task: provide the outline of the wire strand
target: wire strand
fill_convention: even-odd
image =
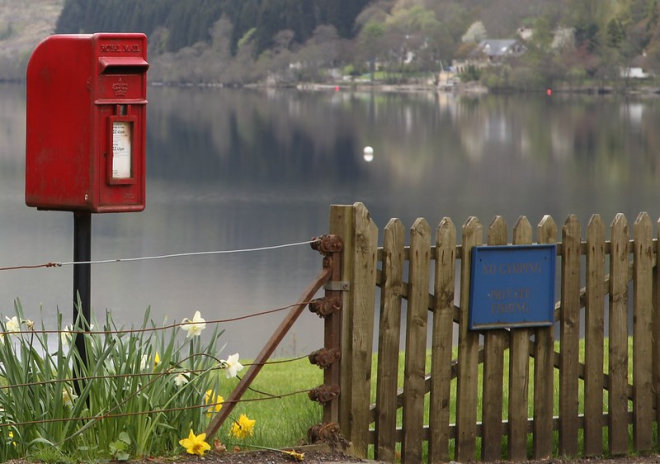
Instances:
[[[229,250],[219,250],[209,251],[180,253],[142,257],[124,258],[117,258],[101,260],[79,261],[57,262],[51,262],[35,265],[22,265],[16,266],[0,267],[0,271],[31,269],[43,268],[60,267],[79,264],[101,264],[155,260],[192,256],[231,254],[246,253],[274,250],[311,244],[317,240],[309,240],[307,241],[299,242],[252,248]]]
[[[191,252],[152,256],[128,258],[120,258],[101,260],[82,261],[60,262],[55,264],[58,266],[63,266],[79,264],[103,264],[121,262],[127,262],[151,260],[166,259],[178,257],[209,255],[229,254],[246,253],[262,251],[266,251],[285,248],[311,244],[315,240],[308,240],[308,241],[252,248],[232,250],[221,250],[197,252]]]
[[[6,330],[6,323],[0,322],[0,337],[18,335],[51,334],[60,334],[75,335],[79,334],[94,335],[118,335],[142,333],[155,332],[168,330],[187,325],[201,324],[201,322],[195,323],[190,320],[156,327],[150,327],[113,330],[75,330],[75,327],[69,330],[49,330],[45,329],[17,330]],[[311,303],[311,301],[305,301],[291,304],[284,306],[272,309],[230,318],[214,320],[207,320],[203,323],[209,325],[236,322],[241,320],[273,314],[300,305],[305,306]]]

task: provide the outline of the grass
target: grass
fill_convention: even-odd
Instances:
[[[257,420],[254,441],[248,444],[278,448],[297,445],[305,440],[308,428],[322,421],[322,406],[318,403],[312,402],[304,391],[323,384],[323,373],[317,366],[311,365],[306,358],[296,360],[282,359],[263,367],[252,386],[252,391],[248,391],[244,396],[244,402],[238,404],[233,413],[236,417],[244,413]],[[269,395],[278,396],[289,395],[284,397],[264,400]],[[228,431],[224,432],[220,430],[219,437],[227,436]],[[301,390],[302,393],[290,394]]]

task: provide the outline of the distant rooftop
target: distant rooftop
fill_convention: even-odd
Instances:
[[[476,50],[489,56],[504,56],[513,53],[516,45],[518,41],[514,39],[488,39],[480,42]]]

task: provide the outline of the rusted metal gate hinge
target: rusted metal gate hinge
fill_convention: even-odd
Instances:
[[[339,385],[333,384],[331,385],[322,385],[315,388],[309,391],[308,395],[310,400],[318,402],[324,404],[329,402],[335,399],[339,396],[340,390]]]

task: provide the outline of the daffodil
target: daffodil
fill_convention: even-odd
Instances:
[[[180,388],[181,387],[189,382],[188,378],[181,373],[180,373],[174,378],[174,382],[176,386]]]
[[[209,444],[205,441],[206,435],[204,432],[196,436],[191,428],[188,438],[183,439],[179,441],[179,444],[185,448],[187,453],[202,456],[204,455],[205,451],[207,451],[211,448]]]
[[[21,323],[25,324],[27,328],[29,331],[33,331],[34,329],[34,321],[27,319],[23,319],[25,320],[21,320]]]
[[[17,316],[10,318],[6,316],[6,321],[5,325],[7,332],[19,332],[20,330],[20,324]]]
[[[9,438],[12,439],[13,439],[14,436],[13,431],[9,431],[8,434]],[[12,442],[11,442],[14,447],[18,446],[16,442],[12,440]]]
[[[289,451],[285,451],[283,450],[282,452],[294,458],[296,461],[301,462],[304,460],[304,453],[299,453],[294,450]]]
[[[140,370],[144,370],[147,369],[149,362],[151,358],[150,356],[145,354],[146,355],[142,355],[140,365]],[[158,352],[156,352],[154,357],[153,366],[154,369],[160,364],[161,360]]]
[[[229,435],[240,439],[246,438],[252,436],[254,433],[254,427],[256,420],[249,419],[245,414],[241,414],[238,420],[234,422],[229,432]]]
[[[200,335],[202,330],[204,330],[206,326],[205,319],[202,318],[200,312],[196,311],[191,322],[187,317],[182,320],[183,324],[181,327],[188,332],[186,338],[189,338]]]
[[[226,376],[229,380],[229,378],[233,378],[237,376],[237,372],[241,371],[244,367],[239,361],[239,353],[234,354],[229,356],[228,360],[222,360],[222,364],[226,371]]]
[[[210,406],[207,411],[206,415],[210,417],[214,413],[212,412],[217,412],[221,410],[224,399],[221,395],[214,395],[212,390],[207,390],[205,394],[205,404]]]
[[[73,407],[73,401],[79,397],[76,394],[71,392],[68,388],[64,388],[62,391],[62,396],[63,404],[69,408]]]
[[[72,338],[71,328],[67,325],[63,329],[60,333],[60,338],[62,346],[66,348],[71,344]]]

